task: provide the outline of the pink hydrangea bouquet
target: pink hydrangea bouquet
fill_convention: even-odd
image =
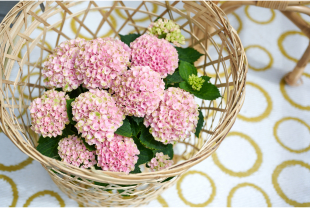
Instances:
[[[219,89],[209,82],[210,76],[198,76],[197,70],[193,64],[200,58],[201,54],[191,47],[183,48],[178,46],[185,43],[185,39],[178,26],[173,21],[160,18],[151,24],[144,35],[137,34],[119,35],[121,40],[108,37],[88,41],[83,39],[67,40],[56,47],[46,61],[42,72],[46,86],[46,91],[41,97],[33,100],[29,108],[32,121],[31,130],[41,135],[36,149],[44,155],[74,166],[85,169],[92,168],[105,171],[122,172],[126,174],[140,173],[141,164],[149,171],[160,171],[173,165],[173,146],[180,141],[189,137],[192,133],[198,137],[203,125],[203,115],[195,101],[195,97],[206,100],[213,100],[220,97]]]

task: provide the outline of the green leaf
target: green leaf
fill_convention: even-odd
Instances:
[[[138,125],[133,121],[131,120],[130,124],[131,124],[132,135],[135,136],[139,136],[137,135],[141,132],[141,128],[143,124],[144,123],[140,123],[140,125]]]
[[[46,91],[54,89],[56,91],[61,92],[62,90],[62,88],[48,88],[44,87],[45,91]]]
[[[137,162],[138,166],[139,165],[150,162],[153,157],[153,153],[152,150],[148,149],[144,147],[143,148],[139,147],[141,148],[138,148],[140,152],[139,156],[138,156],[139,158]]]
[[[190,47],[186,48],[179,47],[175,47],[178,53],[178,57],[180,61],[185,61],[193,64],[196,61],[203,55],[193,48]]]
[[[198,122],[197,125],[195,134],[197,138],[198,137],[199,139],[199,135],[202,128],[203,127],[204,119],[203,115],[201,110],[199,110]]]
[[[197,75],[197,70],[194,65],[193,65],[189,63],[184,61],[180,61],[179,70],[180,75],[183,80],[188,81],[189,76],[193,74],[196,75]]]
[[[165,39],[167,34],[162,34],[158,36],[158,39]]]
[[[166,78],[166,80],[167,84],[178,83],[182,82],[183,81],[184,81],[181,76],[180,77],[179,71],[175,71],[172,75],[168,75]]]
[[[195,95],[195,96],[204,100],[214,100],[219,97],[221,96],[219,91],[217,87],[214,85],[210,83],[206,83],[206,81],[201,88],[200,91],[197,91],[193,89],[192,88],[187,82],[181,82],[179,85],[180,88],[185,90]]]
[[[144,164],[148,162],[153,158],[153,154],[152,150],[147,148],[141,144],[139,139],[138,138],[134,136],[133,139],[135,143],[136,144],[138,149],[140,152],[140,154],[138,156],[138,160],[136,164],[136,165],[140,166],[138,165]]]
[[[90,90],[86,88],[84,88],[81,84],[81,87],[83,91],[84,92],[88,92]]]
[[[144,121],[144,118],[143,117],[139,117],[131,116],[130,118],[134,121],[139,125],[140,123]]]
[[[123,35],[119,34],[121,41],[128,45],[130,48],[130,43],[132,42],[137,38],[141,36],[140,34],[133,34]]]
[[[71,132],[72,130],[76,136],[77,135],[80,137],[81,134],[79,135],[78,131],[74,125],[70,124],[71,128]]]
[[[167,145],[163,144],[162,142],[156,141],[149,131],[149,128],[147,128],[143,125],[141,129],[141,134],[139,139],[140,139],[141,144],[142,144],[146,147],[150,149],[157,150],[161,150],[165,149]]]
[[[153,22],[155,22],[160,19],[161,19],[161,17],[157,17]]]
[[[157,152],[161,152],[165,155],[168,155],[172,161],[174,155],[173,146],[172,144],[168,144],[167,146],[166,144],[166,148],[161,150],[153,150],[154,156],[153,156],[154,158]]]
[[[163,183],[169,181],[175,177],[174,175],[173,177],[169,177],[165,179],[165,180],[160,183]]]
[[[129,118],[125,118],[125,120],[123,120],[123,125],[117,129],[115,133],[119,135],[121,135],[127,137],[132,137],[132,132],[130,123],[128,119]]]
[[[141,173],[141,170],[138,164],[135,164],[135,169],[134,170],[130,172],[130,174],[134,174]],[[119,193],[121,193],[120,191]]]
[[[93,145],[89,145],[85,140],[85,138],[81,137],[82,140],[84,144],[87,149],[87,150],[91,151],[95,151],[96,149],[95,144]]]
[[[80,85],[77,89],[73,90],[70,92],[68,92],[68,94],[71,99],[75,99],[77,97],[82,93],[84,92],[83,89],[82,85]]]
[[[101,186],[105,187],[109,185],[109,184],[106,183],[94,182],[95,185]],[[112,189],[103,189],[101,190],[108,191],[112,191]]]
[[[94,182],[95,185],[104,186],[105,187],[109,185],[109,184],[106,183]]]
[[[102,170],[101,166],[100,168],[96,163],[94,166],[96,170]],[[98,156],[96,154],[95,159],[97,162],[98,160]]]
[[[169,89],[167,88],[172,87],[178,88],[179,87],[179,83],[174,83],[170,84],[167,84],[165,85],[165,89]]]
[[[39,145],[37,146],[37,150],[43,155],[59,160],[60,160],[60,158],[58,154],[58,144],[61,139],[60,135],[55,138],[45,137],[45,139],[42,135],[39,140]]]
[[[61,174],[52,169],[49,170],[51,171],[57,175],[59,175]]]
[[[61,137],[63,138],[67,137],[71,135],[75,135],[77,133],[71,129],[74,128],[73,125],[69,124],[67,125],[65,125],[65,129],[63,129],[63,131],[61,132],[63,132]]]
[[[41,135],[39,138],[38,143],[40,143],[44,141],[46,139]]]
[[[67,113],[70,123],[74,125],[76,124],[76,122],[72,120],[73,116],[72,112],[72,108],[71,103],[76,99],[68,99],[70,100],[66,100],[67,104],[66,108],[67,106]]]
[[[179,86],[181,89],[185,89],[184,90],[189,92],[193,94],[194,92],[194,91],[190,85],[185,81],[184,81],[180,83],[179,82]]]
[[[200,91],[197,91],[193,94],[197,97],[206,100],[214,100],[219,97],[221,97],[221,95],[218,88],[214,85],[210,83],[205,82],[201,88]]]
[[[135,186],[138,184],[127,185],[123,185],[117,184],[118,186],[125,187]],[[122,193],[126,191],[126,190],[130,190],[131,189],[121,190],[123,189],[118,189],[117,191],[118,193]],[[140,169],[137,170],[140,171],[140,172],[133,172],[133,171],[129,173],[141,173],[141,171]],[[130,195],[122,195],[120,196],[126,197],[130,197]],[[136,189],[132,188],[131,187],[132,191]]]
[[[141,129],[141,126],[136,124],[137,123],[132,122],[134,123],[131,123],[131,127],[132,133],[133,136],[137,136],[139,133]]]
[[[132,133],[133,136],[137,136],[141,130],[141,128],[143,124],[143,119],[145,118],[141,117],[143,118],[132,116],[128,116],[127,118],[129,119]]]
[[[205,83],[209,82],[209,81],[211,78],[212,77],[204,76],[199,77],[205,80],[204,84]]]

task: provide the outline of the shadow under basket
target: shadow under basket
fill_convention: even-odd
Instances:
[[[51,1],[41,2],[29,2],[25,1],[19,3],[9,12],[0,25],[0,57],[1,61],[0,96],[1,101],[0,112],[1,129],[21,151],[40,162],[50,175],[52,179],[62,191],[81,205],[88,206],[139,206],[147,204],[152,200],[157,198],[164,190],[175,184],[179,177],[190,168],[210,156],[219,146],[233,125],[244,101],[244,94],[247,68],[247,62],[244,50],[236,31],[232,28],[223,11],[213,3],[202,1],[197,3],[188,1],[152,2],[60,2]],[[128,174],[90,169],[81,169],[42,155],[36,149],[38,137],[30,128],[31,123],[30,114],[28,108],[32,100],[42,95],[45,90],[41,73],[42,67],[47,55],[62,41],[79,37],[86,39],[92,39],[109,36],[119,38],[118,34],[127,34],[131,32],[145,34],[148,24],[159,17],[163,17],[176,21],[180,26],[182,33],[186,39],[186,47],[193,47],[205,55],[195,63],[200,75],[207,75],[211,77],[211,82],[219,88],[221,97],[212,102],[195,98],[201,109],[205,118],[203,128],[198,139],[194,134],[174,146],[174,165],[162,171],[150,172],[148,168],[142,167],[143,172],[138,174]],[[210,27],[214,28],[210,35]]]

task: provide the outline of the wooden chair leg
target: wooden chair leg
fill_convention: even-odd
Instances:
[[[287,84],[293,86],[297,86],[302,84],[302,82],[297,82],[302,79],[301,78],[303,72],[310,59],[310,41],[309,44],[306,50],[301,58],[297,63],[297,64],[294,69],[285,76],[285,80]],[[310,25],[304,20],[294,12],[286,11],[282,11],[282,13],[296,25],[310,40]]]
[[[289,85],[293,86],[297,86],[303,83],[301,81],[299,82],[297,81],[301,80],[301,77],[306,66],[310,60],[310,41],[309,44],[306,50],[301,58],[297,63],[297,64],[293,70],[294,71],[289,72],[285,77],[285,82]]]
[[[297,82],[302,79],[301,78],[303,71],[304,71],[307,64],[310,60],[310,42],[309,45],[301,58],[298,62],[295,68],[285,76],[285,80],[288,85],[295,86],[299,85],[303,82]],[[285,16],[293,22],[296,26],[300,28],[303,33],[310,39],[310,25],[294,12],[295,8],[297,12],[298,8],[293,7],[289,9],[291,11],[281,11]],[[257,4],[253,1],[228,1],[223,3],[220,7],[223,11],[227,14],[231,13],[238,8],[244,5],[255,5]],[[214,29],[212,28],[207,28],[208,33],[212,33]],[[209,43],[207,43],[206,48],[208,48]],[[297,5],[302,3],[300,1]],[[293,5],[295,4],[291,3],[289,3]]]

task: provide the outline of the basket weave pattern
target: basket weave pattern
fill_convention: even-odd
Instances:
[[[19,2],[4,19],[0,26],[0,58],[1,62],[0,91],[0,124],[1,129],[21,151],[40,162],[60,189],[70,197],[85,206],[137,206],[146,204],[157,197],[161,192],[174,184],[178,179],[180,175],[184,173],[191,167],[205,159],[216,150],[231,128],[244,101],[244,91],[247,68],[247,62],[243,47],[236,32],[230,25],[225,14],[212,2],[163,2],[151,2],[162,9],[159,14],[150,12],[147,3],[143,2],[136,8],[128,7],[122,2],[115,2],[110,6],[100,6],[95,2],[89,2],[87,7],[75,12],[80,2],[60,2],[48,1],[44,3],[45,8],[44,12],[37,13],[42,2]],[[148,172],[146,168],[143,173],[126,175],[121,173],[94,170],[84,170],[41,155],[36,149],[38,138],[30,128],[31,122],[28,107],[34,98],[42,95],[45,89],[41,76],[42,64],[44,60],[43,53],[52,53],[51,49],[46,45],[46,40],[54,40],[52,47],[53,48],[66,39],[73,39],[79,36],[82,30],[87,31],[93,38],[97,38],[100,30],[103,26],[109,26],[112,32],[110,36],[117,37],[119,33],[126,34],[131,31],[142,34],[146,32],[147,28],[134,21],[134,17],[142,14],[147,15],[150,21],[154,21],[158,17],[165,17],[173,20],[181,16],[185,21],[180,26],[182,33],[186,35],[188,45],[197,49],[205,55],[195,64],[201,75],[205,75],[207,69],[216,75],[210,81],[220,89],[222,97],[213,102],[198,100],[201,109],[205,118],[205,123],[199,138],[187,138],[175,146],[175,164],[168,169],[156,172]],[[109,19],[109,15],[116,11],[121,12],[127,17],[116,29]],[[99,22],[98,27],[94,29],[89,28],[85,20],[89,12],[97,12],[99,18],[95,20]],[[73,18],[77,26],[76,34],[67,34],[63,29],[66,22],[70,22]],[[211,57],[206,47],[213,46],[216,50],[216,57]],[[55,16],[62,16],[58,21],[52,21]],[[212,34],[208,33],[208,27],[214,28]],[[106,184],[103,186],[94,184],[94,181]],[[171,180],[163,182],[166,178],[176,176]],[[35,32],[37,28],[41,28],[40,33]],[[26,48],[26,52],[22,54],[22,48]],[[25,80],[21,78],[27,75]],[[53,35],[54,39],[48,36]],[[37,57],[35,62],[33,57]],[[221,72],[225,76],[220,76]],[[35,79],[29,75],[34,75]]]

